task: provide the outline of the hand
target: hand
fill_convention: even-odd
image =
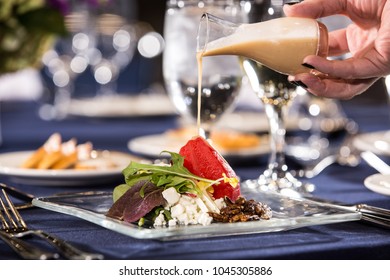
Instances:
[[[310,74],[306,73],[290,76],[288,81],[297,82],[305,87],[312,94],[325,97],[343,99],[349,99],[365,91],[379,78],[390,74],[390,1],[384,0],[306,0],[296,5],[284,5],[284,11],[287,16],[317,18],[340,14],[348,16],[353,21],[347,28],[329,32],[329,56],[336,56],[351,52],[352,57],[345,60],[329,60],[316,56],[307,56],[303,62],[317,70]],[[318,71],[324,74],[314,75]]]

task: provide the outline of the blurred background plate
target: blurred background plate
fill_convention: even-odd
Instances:
[[[151,135],[139,137],[133,139],[128,142],[128,147],[131,152],[154,158],[163,156],[165,155],[161,155],[161,151],[169,151],[178,153],[181,147],[185,145],[187,141],[191,139],[190,137],[173,137],[168,134],[157,134],[155,135]],[[268,142],[268,136],[262,136],[260,139],[260,143],[256,146],[237,149],[228,149],[216,148],[224,157],[254,157],[267,154],[271,151]]]
[[[78,99],[73,99],[70,103],[68,111],[69,115],[89,117],[103,117],[107,118],[114,117],[152,116],[167,115],[171,115],[175,114],[175,110],[173,107],[171,102],[167,96],[163,94],[146,94],[132,95],[116,94],[118,95],[107,96],[103,95],[98,97]]]
[[[390,174],[385,174],[387,175],[381,174],[375,174],[370,176],[365,179],[364,184],[367,188],[374,192],[389,196],[390,196]]]
[[[64,186],[72,187],[70,186],[96,185],[95,186],[112,183],[117,183],[123,180],[122,170],[133,160],[139,161],[139,158],[126,153],[111,151],[104,151],[105,153],[102,159],[112,162],[115,166],[111,168],[82,170],[71,169],[55,170],[44,170],[20,168],[20,166],[24,160],[28,158],[34,151],[22,151],[16,152],[4,153],[0,155],[0,175],[7,177],[14,183],[29,185],[49,186],[53,187]]]
[[[385,130],[387,131],[379,131],[370,133],[366,133],[359,135],[354,139],[353,144],[356,148],[362,151],[370,151],[377,154],[381,155],[390,156],[390,130]]]
[[[222,116],[216,127],[227,128],[244,132],[249,132],[268,133],[269,127],[268,121],[265,112],[261,111],[255,112],[257,111],[233,111],[235,112],[228,113]],[[287,120],[287,130],[293,130],[298,129],[299,117],[293,118]]]
[[[245,132],[268,133],[269,125],[264,111],[244,111],[236,110],[221,117],[220,121],[216,125],[216,127],[227,128],[240,131]],[[313,126],[314,119],[298,114],[290,114],[286,120],[286,127],[287,131],[309,131]],[[319,121],[320,129],[325,133],[330,133],[341,130],[344,128],[348,120],[346,118],[339,116],[329,118],[324,118]]]

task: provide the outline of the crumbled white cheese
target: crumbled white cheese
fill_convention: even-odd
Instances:
[[[223,209],[221,208],[226,207],[226,204],[224,198],[218,198],[220,199],[216,199],[214,202],[218,208],[219,209]]]
[[[154,222],[154,225],[157,226],[163,226],[165,223],[165,218],[163,214],[163,211],[160,211],[160,213],[156,218]]]
[[[209,225],[212,221],[212,217],[206,213],[201,213],[198,216],[198,220],[196,221],[200,224],[205,225]]]
[[[196,205],[186,205],[185,208],[185,212],[189,215],[195,215],[197,213],[197,209]]]
[[[188,225],[190,222],[190,220],[187,214],[188,213],[184,213],[183,211],[183,213],[177,216],[176,218],[179,224]]]
[[[163,191],[162,194],[165,200],[167,201],[169,207],[170,206],[175,204],[179,201],[180,197],[180,194],[178,193],[177,192],[175,188],[171,187]]]
[[[167,203],[164,206],[165,209],[170,211],[172,219],[167,222],[164,218],[163,212],[162,210],[155,220],[154,226],[162,226],[169,225],[167,226],[186,225],[194,224],[209,225],[212,221],[212,217],[208,213],[208,212],[220,209],[225,205],[223,199],[217,199],[211,208],[209,205],[211,201],[203,201],[199,196],[194,197],[187,195],[182,195],[178,193],[175,188],[171,187],[163,191],[163,196]]]
[[[170,208],[172,218],[176,218],[177,217],[185,212],[185,208],[180,204],[177,204],[173,206],[172,205],[171,210]]]
[[[177,224],[177,220],[175,219],[170,219],[168,222],[168,226],[171,227],[178,225]]]

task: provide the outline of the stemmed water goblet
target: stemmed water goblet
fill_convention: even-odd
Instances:
[[[199,134],[210,140],[211,127],[218,121],[223,114],[232,109],[239,93],[243,72],[240,66],[238,58],[233,56],[215,57],[205,59],[203,67],[201,99],[198,105],[198,78],[196,54],[196,36],[200,16],[206,11],[210,11],[233,22],[248,22],[248,14],[244,7],[245,1],[235,1],[230,0],[222,1],[173,1],[167,1],[164,28],[165,49],[163,55],[163,74],[168,94],[172,102],[186,124],[194,124],[199,117],[198,126]]]
[[[250,24],[244,24],[236,25],[209,14],[204,14],[199,25],[198,42],[198,52],[203,56],[226,55],[226,54],[243,56],[242,65],[254,90],[263,103],[266,115],[269,122],[269,132],[271,152],[267,169],[256,179],[242,182],[246,185],[268,191],[275,191],[290,196],[299,196],[313,190],[313,184],[305,184],[291,174],[285,160],[285,137],[286,131],[284,121],[284,116],[287,106],[295,96],[297,86],[288,82],[287,75],[311,70],[301,65],[304,57],[311,54],[325,56],[327,52],[327,31],[325,26],[315,20],[294,18],[283,18]],[[277,7],[268,6],[264,11],[278,17]],[[279,11],[282,7],[279,2]]]
[[[89,51],[93,46],[94,42],[89,35],[91,31],[90,18],[90,13],[88,9],[82,6],[75,5],[70,13],[65,16],[65,24],[69,33],[67,36],[57,39],[53,48],[47,51],[43,56],[42,61],[44,66],[44,70],[47,75],[52,81],[54,87],[53,92],[49,100],[44,100],[45,104],[40,109],[39,113],[42,118],[47,120],[56,119],[62,119],[66,117],[74,88],[74,82],[78,75],[84,72],[87,68],[89,64]]]
[[[137,41],[137,34],[135,25],[129,22],[133,16],[132,14],[134,10],[132,1],[120,0],[114,1],[104,1],[98,5],[93,14],[95,27],[92,35],[95,41],[95,47],[91,52],[92,59],[90,61],[92,73],[98,87],[96,97],[112,97],[116,95],[117,91],[117,80],[122,70],[129,65],[133,58],[135,52]]]
[[[98,14],[96,20],[96,28],[94,36],[95,36],[96,46],[94,57],[95,57],[92,67],[94,78],[99,85],[98,96],[112,96],[117,92],[116,85],[116,79],[118,78],[119,74],[131,61],[135,52],[136,42],[136,35],[135,28],[126,21],[125,17],[114,11],[109,13]]]

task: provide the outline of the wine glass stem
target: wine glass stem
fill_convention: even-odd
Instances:
[[[56,88],[55,93],[53,104],[54,114],[53,118],[58,119],[64,119],[66,116],[68,112],[68,108],[70,104],[72,96],[71,95],[73,91],[73,82],[69,82],[65,87],[60,87]]]
[[[98,95],[103,96],[114,96],[116,92],[116,82],[112,80],[105,84],[101,84],[100,87],[98,94]]]
[[[283,177],[287,170],[287,167],[285,163],[285,155],[284,151],[285,147],[285,137],[286,131],[284,126],[283,113],[284,107],[271,104],[265,104],[265,110],[269,123],[270,142],[271,152],[268,165],[268,168],[271,173],[276,173],[279,177]]]

